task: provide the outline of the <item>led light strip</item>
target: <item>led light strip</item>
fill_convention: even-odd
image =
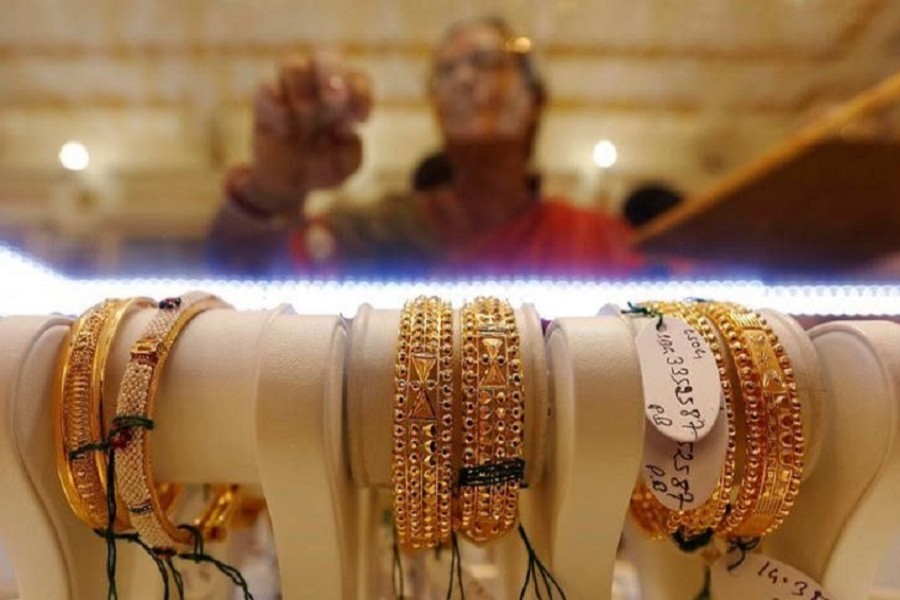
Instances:
[[[458,305],[478,295],[502,296],[513,304],[532,303],[543,317],[594,315],[606,303],[620,304],[646,299],[677,300],[694,297],[740,302],[748,306],[772,308],[793,315],[900,315],[900,285],[767,285],[757,281],[717,281],[623,282],[545,280],[514,278],[497,280],[444,282],[295,281],[245,281],[224,279],[174,278],[98,279],[70,279],[7,247],[0,246],[0,270],[8,284],[0,287],[0,315],[65,313],[78,314],[103,298],[141,296],[165,297],[186,289],[202,289],[226,299],[238,309],[270,308],[280,303],[291,303],[298,312],[309,314],[332,314],[337,311],[350,317],[364,301],[376,308],[400,308],[407,298],[423,295],[438,295]]]

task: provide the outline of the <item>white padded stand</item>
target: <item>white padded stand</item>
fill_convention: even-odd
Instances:
[[[351,470],[354,481],[359,487],[390,487],[391,427],[394,380],[393,374],[400,315],[400,310],[375,310],[363,304],[353,320],[347,386],[348,434]],[[542,478],[548,421],[547,371],[541,322],[533,307],[527,305],[516,311],[520,334],[525,382],[525,404],[526,436],[524,446],[526,465],[525,479],[529,486],[536,486]],[[501,569],[504,590],[521,584],[526,568],[525,555],[517,535],[512,533],[500,541]],[[527,490],[520,495],[522,506],[522,521],[538,551],[545,555],[549,538],[546,512],[539,519],[532,509],[532,490]],[[365,532],[367,539],[361,540],[362,548],[374,549],[376,528],[370,527]],[[374,575],[367,571],[374,561],[369,560],[362,564],[362,581],[373,582]],[[460,331],[458,315],[456,310],[454,335]],[[362,597],[367,598],[367,591],[376,589],[374,585],[367,585]]]
[[[613,570],[628,504],[640,465],[644,423],[641,378],[633,337],[628,323],[617,317],[558,318],[547,331],[547,344],[551,373],[551,397],[555,418],[551,420],[546,476],[535,492],[543,497],[545,505],[544,519],[548,521],[553,572],[562,580],[568,598],[610,599],[612,591]]]
[[[816,435],[821,441],[821,453],[803,486],[793,513],[769,543],[770,553],[810,574],[840,600],[867,598],[878,566],[900,529],[900,417],[900,325],[882,321],[829,322],[810,330],[809,335],[817,352],[830,402],[826,404],[827,417],[820,420]]]
[[[353,559],[348,557],[347,529],[353,530],[346,485],[341,486],[341,383],[343,375],[344,328],[338,317],[299,317],[283,307],[274,311],[244,312],[217,310],[199,315],[177,340],[162,380],[154,418],[153,459],[158,480],[183,483],[224,482],[261,485],[267,498],[279,553],[284,598],[346,598],[353,586]],[[78,600],[95,598],[106,590],[104,543],[73,516],[60,490],[51,449],[50,392],[58,349],[65,333],[65,319],[12,318],[0,320],[0,368],[2,419],[0,423],[0,484],[5,488],[0,500],[0,533],[11,552],[22,600]],[[161,585],[151,560],[123,542],[120,546],[119,590],[122,598],[153,599],[160,597]],[[125,320],[111,353],[108,397],[113,397],[131,346],[151,314],[142,311]],[[226,585],[189,590],[190,600],[217,600],[225,597]]]

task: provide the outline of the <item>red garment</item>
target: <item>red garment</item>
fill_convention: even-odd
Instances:
[[[442,248],[440,261],[428,269],[429,274],[437,276],[523,276],[588,278],[595,277],[621,277],[633,274],[644,266],[644,261],[629,249],[628,242],[630,231],[623,221],[596,211],[583,209],[559,200],[546,200],[535,203],[533,207],[503,227],[460,244],[448,243]],[[300,269],[312,269],[320,274],[338,275],[342,271],[340,251],[324,260],[312,260],[305,231],[298,231],[289,241],[291,257]],[[316,226],[327,228],[327,222],[319,221]]]
[[[583,209],[562,201],[546,200],[535,204],[533,208],[505,226],[460,247],[449,249],[442,269],[454,274],[493,275],[525,275],[557,277],[625,276],[640,268],[643,262],[628,248],[629,230],[623,221],[596,211]]]

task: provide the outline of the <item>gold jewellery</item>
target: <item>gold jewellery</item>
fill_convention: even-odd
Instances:
[[[104,444],[107,434],[103,416],[105,372],[106,361],[118,327],[124,317],[132,310],[153,307],[153,301],[147,298],[137,298],[130,300],[107,300],[92,307],[73,323],[60,353],[53,404],[54,441],[57,470],[62,487],[69,504],[76,516],[93,529],[104,529],[108,527],[107,497],[107,463]],[[119,510],[114,525],[116,532],[131,528],[126,514]]]
[[[682,318],[704,336],[716,360],[729,419],[729,437],[725,465],[713,495],[699,508],[689,511],[672,511],[662,506],[642,484],[638,486],[632,498],[631,514],[643,529],[656,536],[678,533],[685,538],[702,535],[705,529],[727,540],[763,537],[773,532],[789,513],[799,492],[803,466],[804,444],[800,404],[791,362],[778,338],[762,316],[737,304],[712,302],[690,303],[652,303],[645,305],[648,309]]]
[[[729,379],[721,344],[713,324],[707,316],[692,303],[666,302],[652,302],[642,304],[651,311],[681,319],[701,335],[709,347],[717,366],[724,400],[725,414],[721,417],[727,420],[727,443],[724,465],[712,494],[701,506],[693,509],[680,511],[667,508],[653,494],[641,480],[635,488],[630,507],[630,512],[637,523],[648,533],[654,537],[663,537],[676,533],[686,540],[701,535],[714,528],[722,521],[731,500],[735,471],[736,433],[733,406],[733,390]]]
[[[454,317],[450,304],[439,299],[421,297],[406,303],[401,315],[394,374],[392,470],[393,509],[398,546],[405,549],[433,547],[447,541],[455,530],[478,544],[493,540],[510,530],[518,520],[518,495],[524,473],[523,445],[524,425],[524,387],[519,335],[514,312],[507,302],[491,298],[478,298],[461,309],[461,370],[454,370]],[[460,382],[462,387],[461,404],[453,402]]]
[[[456,529],[473,542],[484,543],[502,535],[514,527],[518,517],[518,496],[524,473],[523,447],[524,425],[524,380],[520,352],[520,339],[514,311],[508,302],[493,298],[478,298],[464,306],[461,312],[462,330],[462,454],[459,484]]]
[[[765,536],[775,530],[789,513],[799,492],[803,467],[804,443],[800,403],[791,362],[777,336],[761,315],[735,304],[717,303],[699,303],[698,307],[714,321],[730,351],[744,415],[745,441],[743,469],[737,495],[731,505],[731,510],[720,525],[718,533],[727,538],[752,538]]]
[[[153,410],[160,380],[165,365],[177,337],[193,318],[209,309],[230,307],[215,296],[199,292],[192,292],[181,297],[163,300],[141,336],[133,345],[118,396],[114,424],[119,435],[109,441],[115,452],[115,468],[117,489],[129,515],[132,524],[146,544],[159,554],[173,554],[189,549],[195,541],[193,532],[188,528],[177,526],[168,519],[154,480],[150,449]],[[194,524],[204,539],[216,539],[224,534],[224,524],[236,504],[236,486],[222,486],[206,511]]]
[[[401,318],[395,368],[392,469],[393,507],[398,545],[406,550],[436,546],[450,538],[452,525],[451,492],[453,481],[452,445],[453,431],[452,311],[449,303],[433,298],[421,297],[405,304]]]

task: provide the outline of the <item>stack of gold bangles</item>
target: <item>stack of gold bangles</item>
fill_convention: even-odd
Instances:
[[[648,303],[643,306],[651,311],[683,319],[701,334],[709,346],[718,367],[728,422],[728,441],[724,465],[714,491],[704,504],[691,510],[672,510],[662,505],[642,482],[637,485],[630,506],[632,517],[643,530],[655,537],[675,536],[676,540],[687,541],[714,536],[727,541],[762,538],[775,530],[790,512],[798,494],[802,475],[804,446],[800,405],[791,362],[778,338],[762,316],[737,304],[712,302]]]
[[[193,318],[207,309],[229,307],[222,300],[208,294],[193,292],[178,298],[167,299],[155,304],[150,299],[108,300],[94,306],[74,322],[60,355],[53,409],[54,441],[58,475],[67,499],[74,513],[91,528],[103,532],[123,532],[134,529],[148,546],[161,555],[171,555],[191,548],[196,531],[206,540],[220,538],[235,502],[235,486],[216,486],[217,492],[204,514],[186,529],[174,525],[167,515],[172,508],[178,491],[175,486],[155,484],[150,452],[153,409],[160,379],[170,352],[178,336]],[[142,335],[133,346],[120,387],[111,426],[104,420],[104,390],[108,358],[119,326],[131,313],[140,310],[155,310]],[[111,453],[115,453],[114,473],[108,462]],[[115,495],[107,497],[114,482]]]
[[[524,424],[524,376],[520,356],[520,341],[514,312],[507,302],[492,298],[479,298],[463,307],[460,314],[461,330],[454,335],[453,313],[449,304],[436,298],[421,297],[406,304],[402,312],[396,356],[392,459],[393,508],[398,546],[408,549],[438,546],[457,531],[475,543],[487,543],[514,528],[518,518],[518,495],[524,472],[523,446]]]

